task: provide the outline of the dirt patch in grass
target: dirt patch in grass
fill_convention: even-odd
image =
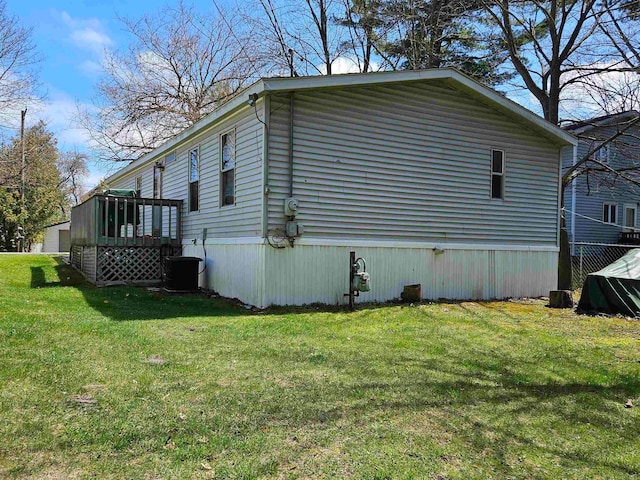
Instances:
[[[157,355],[151,355],[144,361],[147,363],[154,365],[163,365],[169,362],[165,359]]]
[[[97,404],[97,400],[93,396],[89,394],[80,394],[76,395],[72,395],[69,400],[73,404],[84,406],[92,406]]]

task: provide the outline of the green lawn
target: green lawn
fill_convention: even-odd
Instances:
[[[280,310],[257,314],[204,297],[165,297],[135,288],[91,288],[78,275],[49,256],[0,256],[0,478],[66,478],[364,478],[368,479],[573,478],[627,478],[640,475],[640,322],[624,319],[579,317],[570,312],[547,309],[542,302],[511,302],[431,304],[358,309],[354,312],[311,310]],[[629,398],[639,407],[624,408]]]

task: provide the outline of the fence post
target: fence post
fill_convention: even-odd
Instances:
[[[579,269],[579,273],[580,283],[582,283],[584,281],[583,276],[583,251],[584,245],[580,245],[580,254]]]

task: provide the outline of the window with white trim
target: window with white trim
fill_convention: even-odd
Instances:
[[[595,160],[605,164],[609,162],[610,158],[610,144],[607,144],[596,151],[593,155],[593,157]],[[601,142],[597,142],[593,147],[596,148],[603,144]]]
[[[190,212],[199,210],[199,147],[191,150],[189,153],[189,210]]]
[[[505,154],[503,150],[491,149],[491,199],[504,199],[504,182],[505,160]]]
[[[220,136],[220,156],[221,160],[220,165],[220,188],[221,195],[220,202],[221,206],[235,205],[235,162],[236,158],[235,137],[235,130],[232,130]]]
[[[604,223],[615,224],[617,223],[616,219],[617,215],[617,204],[611,203],[603,203],[603,216],[602,218]]]

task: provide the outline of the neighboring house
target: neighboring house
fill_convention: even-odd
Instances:
[[[70,221],[66,221],[60,223],[47,226],[44,232],[44,238],[41,250],[44,253],[68,253],[70,250]]]
[[[571,242],[607,243],[611,244],[633,239],[632,233],[639,227],[639,214],[640,188],[617,177],[612,173],[591,172],[576,178],[572,184],[566,188],[564,205],[566,213],[567,229]],[[579,144],[572,149],[566,149],[563,156],[563,172],[612,136],[629,121],[638,116],[639,112],[629,111],[627,112],[590,119],[567,126],[565,130],[579,138]],[[640,126],[636,125],[592,155],[594,159],[616,170],[640,166]],[[627,170],[625,176],[639,176],[632,170]]]
[[[361,294],[360,301],[385,301],[399,297],[404,285],[420,283],[424,299],[485,299],[545,295],[556,286],[559,244],[559,177],[561,148],[577,144],[573,136],[453,69],[263,79],[178,136],[105,180],[109,188],[138,190],[142,197],[181,200],[180,237],[183,255],[206,257],[206,271],[201,274],[201,286],[260,307],[276,304],[344,303],[348,287],[350,250],[365,258],[372,283],[372,291]],[[148,231],[149,215],[144,211],[142,224],[120,228],[120,232]],[[167,213],[156,214],[158,229],[163,230]]]

